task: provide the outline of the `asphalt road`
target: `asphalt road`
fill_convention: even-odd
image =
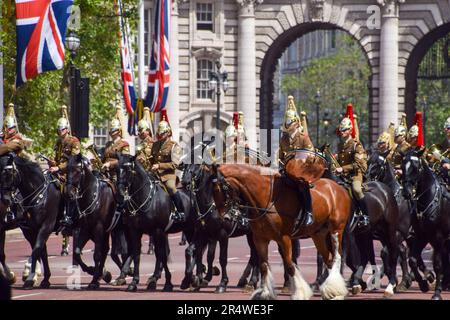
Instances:
[[[116,287],[102,282],[100,289],[93,291],[86,289],[92,277],[82,271],[80,275],[81,289],[69,289],[68,286],[77,274],[71,271],[71,257],[61,257],[61,236],[52,235],[48,242],[49,261],[52,274],[50,281],[51,285],[50,289],[41,289],[23,290],[21,276],[24,264],[31,251],[30,247],[19,231],[7,236],[6,252],[8,264],[17,276],[17,281],[13,286],[13,300],[75,300],[79,299],[94,300],[98,299],[107,300],[115,299],[126,300],[150,299],[157,300],[215,300],[219,299],[228,300],[248,300],[252,294],[236,287],[237,282],[247,262],[249,255],[247,243],[245,237],[230,239],[228,261],[228,274],[230,281],[226,294],[214,294],[215,288],[220,283],[220,277],[214,277],[207,288],[203,288],[198,292],[180,290],[179,286],[184,275],[184,246],[179,245],[181,234],[170,235],[171,257],[170,269],[172,273],[172,281],[175,287],[173,293],[162,292],[164,278],[159,280],[156,292],[147,292],[145,283],[153,271],[155,258],[153,255],[142,254],[141,259],[140,284],[136,293],[125,292],[126,286]],[[302,240],[301,246],[300,269],[307,282],[313,283],[316,273],[316,250],[311,240]],[[270,261],[276,287],[278,291],[278,299],[290,299],[289,295],[280,292],[283,282],[283,270],[282,263],[275,244],[273,242],[270,247]],[[405,293],[398,293],[391,299],[430,299],[433,292],[421,293],[415,282],[412,287]],[[365,292],[355,296],[349,295],[347,299],[371,300],[378,299],[383,299],[383,288],[387,283],[387,279],[383,278],[381,290]],[[83,260],[89,264],[93,264],[93,244],[89,242],[83,253]],[[113,275],[114,279],[120,272],[108,255],[106,267]],[[431,249],[427,247],[424,253],[425,262],[430,266]],[[148,245],[148,239],[146,235],[143,240],[143,251],[147,251]],[[450,300],[450,292],[443,292],[443,299]],[[347,267],[344,274],[347,278],[350,273]],[[316,293],[312,299],[320,299],[320,295]],[[217,251],[215,265],[219,266]],[[377,258],[377,264],[381,266],[381,260]],[[376,243],[377,253],[380,245]],[[132,279],[127,277],[128,282]],[[366,273],[365,278],[370,275]]]

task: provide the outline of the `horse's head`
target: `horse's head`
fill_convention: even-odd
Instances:
[[[383,176],[386,168],[387,162],[385,155],[380,153],[376,151],[373,151],[368,161],[368,168],[366,172],[366,178],[369,180],[376,181],[381,180]]]
[[[82,181],[85,174],[86,170],[89,170],[90,165],[88,159],[84,157],[80,154],[76,155],[70,156],[68,160],[67,171],[67,176],[64,191],[65,189],[65,195],[70,201],[77,199],[79,195],[81,188]]]
[[[1,198],[4,204],[7,206],[11,205],[12,193],[18,188],[19,179],[19,175],[18,171],[14,162],[15,156],[13,153],[9,153],[0,157],[0,184]]]
[[[421,158],[425,150],[418,151],[412,150],[404,154],[402,164],[402,171],[403,193],[405,198],[409,200],[415,196],[417,185],[421,174],[424,169],[424,164]]]
[[[135,156],[127,155],[123,154],[119,154],[118,159],[119,157],[119,164],[117,168],[117,185],[120,197],[123,198],[127,194],[134,176],[136,163],[135,162]]]

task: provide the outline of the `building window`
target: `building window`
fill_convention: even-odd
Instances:
[[[212,92],[209,88],[209,73],[214,70],[212,61],[204,59],[197,61],[197,99],[212,99]]]
[[[99,148],[103,148],[106,144],[108,140],[108,135],[107,128],[105,127],[94,127],[94,131],[93,135],[94,145]]]
[[[197,30],[202,30],[213,31],[213,4],[211,3],[197,3],[196,6],[197,28]]]

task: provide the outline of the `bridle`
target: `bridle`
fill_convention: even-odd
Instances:
[[[193,175],[193,170],[190,170],[195,166],[191,166],[187,171],[191,174],[191,178],[189,183],[184,187],[189,191],[190,197],[191,206],[195,208],[197,215],[197,220],[201,220],[203,219],[216,208],[216,206],[213,199],[207,206],[208,208],[203,214],[198,204],[199,201],[198,196],[198,191],[200,191],[200,186],[199,182],[203,176],[203,171],[206,164],[201,164],[198,172]],[[186,171],[186,169],[183,173],[182,180],[184,180]]]

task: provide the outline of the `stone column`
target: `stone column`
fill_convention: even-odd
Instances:
[[[178,5],[184,0],[172,0],[172,9],[170,29],[170,37],[169,41],[170,49],[170,84],[168,98],[166,104],[167,115],[172,129],[172,137],[175,141],[179,142],[179,124],[180,120],[179,91],[179,74],[178,29]]]
[[[236,0],[239,7],[238,34],[238,60],[237,83],[237,104],[238,110],[244,112],[244,124],[248,139],[249,146],[253,148],[257,148],[256,122],[257,118],[256,107],[256,65],[255,26],[255,17],[254,10],[256,5],[262,3],[262,0]]]
[[[399,4],[406,0],[377,0],[381,7],[382,13],[380,44],[380,71],[379,94],[379,133],[387,129],[391,121],[397,124],[398,120],[398,112],[399,80],[398,76],[399,68],[398,64],[399,48],[398,42],[399,36]]]

